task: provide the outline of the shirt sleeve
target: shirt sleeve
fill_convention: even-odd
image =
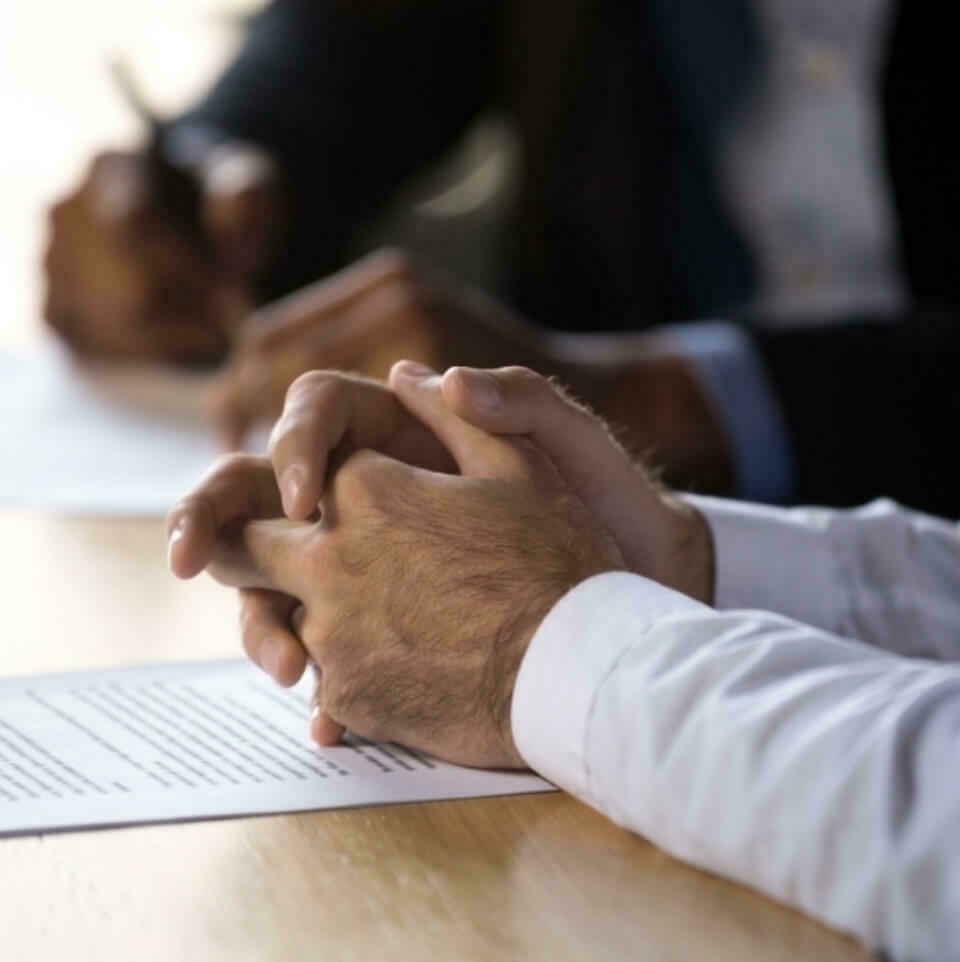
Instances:
[[[747,334],[737,324],[721,321],[703,321],[672,325],[662,330],[673,349],[686,360],[709,400],[729,443],[737,497],[759,502],[780,503],[789,500],[794,487],[793,453],[787,427],[774,389],[767,376],[762,359],[753,347]]]
[[[342,263],[352,232],[412,175],[445,151],[491,101],[496,88],[498,2],[471,0],[451,4],[435,0],[409,0],[393,4],[309,0],[274,0],[249,21],[238,56],[200,102],[172,125],[175,140],[201,130],[207,138],[244,140],[268,150],[284,172],[292,221],[281,261],[264,294],[274,297],[315,279]]]
[[[521,666],[513,698],[513,730],[518,749],[531,767],[629,829],[639,832],[675,856],[748,885],[890,953],[893,958],[935,962],[957,958],[960,951],[960,781],[952,776],[960,762],[960,666],[901,657],[764,611],[717,611],[634,574],[608,573],[583,582],[562,598],[538,629]]]
[[[715,605],[721,609],[757,608],[777,612],[833,633],[852,638],[908,656],[960,661],[960,529],[954,524],[880,500],[858,509],[840,511],[817,508],[782,509],[700,497],[687,499],[705,515],[711,529],[716,553]]]

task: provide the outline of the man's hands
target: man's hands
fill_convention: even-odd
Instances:
[[[298,680],[311,657],[319,670],[314,738],[326,745],[337,741],[344,723],[363,733],[395,738],[454,760],[485,765],[519,764],[509,736],[509,704],[517,668],[536,626],[564,591],[595,572],[626,567],[708,602],[712,596],[712,546],[704,520],[636,470],[600,421],[538,376],[524,369],[450,371],[442,378],[409,362],[393,368],[389,390],[365,380],[316,371],[296,383],[272,438],[271,459],[227,458],[171,514],[171,567],[184,578],[206,567],[226,584],[242,586],[243,643],[250,657],[286,685]]]
[[[471,427],[446,408],[437,394],[428,399],[433,442],[413,431],[416,422],[366,382],[317,376],[300,381],[274,436],[272,455],[282,479],[305,458],[319,467],[284,492],[288,514],[318,517],[301,523],[252,521],[238,528],[237,519],[276,516],[280,495],[263,460],[240,457],[229,459],[172,513],[171,564],[177,573],[188,577],[209,557],[211,573],[223,582],[244,588],[245,644],[249,654],[290,684],[306,666],[290,645],[291,620],[318,673],[314,734],[322,743],[336,742],[344,725],[367,736],[390,738],[461,763],[494,767],[522,766],[510,730],[510,702],[518,666],[536,627],[559,597],[589,575],[624,566],[615,542],[564,483],[547,459],[529,441],[495,438]],[[379,436],[380,446],[413,460],[443,467],[447,450],[461,476],[418,468],[367,449],[348,454],[342,440],[376,442],[371,406],[395,421]],[[328,482],[323,465],[335,450],[338,463]],[[283,665],[271,665],[277,640],[285,650]],[[345,403],[344,384],[357,394]],[[390,427],[407,439],[391,441]]]
[[[141,154],[114,152],[98,155],[78,189],[54,206],[50,216],[51,234],[45,261],[47,284],[45,318],[72,349],[96,356],[208,362],[225,354],[231,332],[253,306],[254,284],[273,256],[282,219],[278,174],[269,160],[254,148],[238,144],[214,148],[195,172],[202,189],[200,217],[203,238],[190,237],[151,192],[146,160]]]
[[[213,389],[214,414],[227,447],[238,448],[254,421],[274,419],[281,410],[288,386],[303,372],[315,369],[346,370],[377,378],[385,377],[397,358],[411,358],[439,369],[459,362],[490,366],[515,361],[539,367],[549,364],[546,334],[492,299],[416,262],[401,252],[387,250],[371,255],[342,271],[257,312],[245,323],[229,362]]]
[[[341,725],[365,736],[399,741],[458,763],[488,767],[523,767],[511,736],[510,703],[520,662],[539,622],[566,591],[592,574],[624,566],[611,538],[534,451],[514,442],[488,438],[483,446],[466,441],[475,431],[459,422],[463,476],[426,472],[366,450],[354,454],[337,470],[321,502],[321,520],[293,527],[253,523],[244,529],[244,543],[256,569],[255,579],[304,604],[297,631],[317,670],[315,737],[336,739]],[[250,583],[245,572],[238,583]]]

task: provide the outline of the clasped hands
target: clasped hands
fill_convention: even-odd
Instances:
[[[388,384],[331,372],[312,371],[292,383],[267,456],[233,455],[220,460],[168,515],[169,561],[175,575],[188,579],[206,570],[221,583],[240,589],[242,639],[247,655],[282,685],[295,684],[312,661],[316,674],[312,735],[321,744],[335,744],[346,726],[364,736],[394,740],[454,762],[482,767],[525,767],[512,739],[510,711],[514,685],[523,656],[542,620],[566,592],[594,574],[627,569],[709,603],[713,593],[713,550],[707,525],[697,511],[651,480],[612,438],[605,424],[542,377],[524,368],[451,368],[442,377],[411,361],[392,368]]]

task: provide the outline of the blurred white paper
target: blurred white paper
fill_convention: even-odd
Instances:
[[[99,827],[549,791],[553,787],[533,774],[488,772],[449,765],[389,743],[378,743],[350,736],[346,745],[320,750],[308,738],[310,676],[292,690],[281,689],[245,660],[144,666],[0,680],[0,836]]]
[[[45,343],[31,350],[0,352],[0,506],[39,508],[63,514],[141,516],[163,515],[221,452],[202,411],[203,376],[137,365],[108,365],[76,362],[54,343]]]

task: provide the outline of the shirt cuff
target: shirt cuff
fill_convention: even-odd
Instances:
[[[782,504],[790,498],[795,480],[792,450],[786,425],[779,403],[762,362],[748,337],[737,325],[722,321],[704,321],[695,323],[671,325],[662,331],[674,348],[689,364],[722,424],[731,448],[736,495],[748,500]]]
[[[692,609],[705,609],[700,603],[641,576],[624,572],[612,572],[592,577],[572,589],[559,600],[537,629],[521,664],[512,698],[512,731],[519,754],[532,769],[583,800],[589,796],[589,768],[586,757],[587,738],[597,692],[622,658],[654,624],[667,615]]]
[[[758,609],[774,612],[826,631],[842,633],[845,593],[843,589],[844,577],[829,532],[830,512],[804,508],[803,512],[699,496],[686,495],[685,499],[702,513],[711,528],[715,554],[715,605],[719,610]]]

